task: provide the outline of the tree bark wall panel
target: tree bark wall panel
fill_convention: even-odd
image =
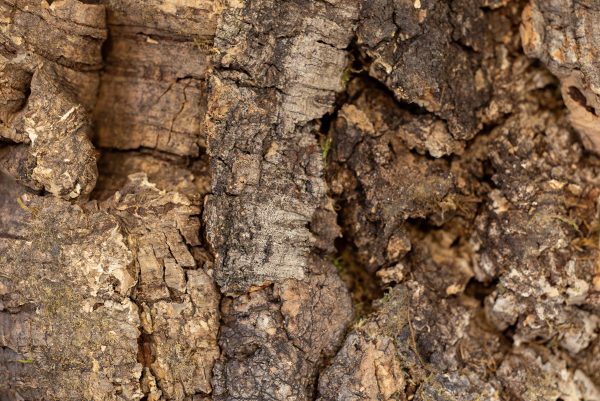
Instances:
[[[0,0],[0,400],[553,400],[600,400],[598,228],[599,162],[597,155],[597,5],[594,1],[540,0],[285,0],[148,1]]]

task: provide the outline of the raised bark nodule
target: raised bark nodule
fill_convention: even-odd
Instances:
[[[0,400],[190,401],[293,400],[463,400],[600,401],[600,263],[599,259],[600,85],[600,2],[577,0],[149,0],[0,0]]]

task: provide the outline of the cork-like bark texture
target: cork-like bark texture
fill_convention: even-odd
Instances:
[[[221,5],[218,0],[187,1],[161,0],[143,1],[121,0],[106,0],[107,17],[106,21],[109,37],[104,49],[104,64],[94,116],[96,140],[99,146],[117,149],[153,149],[183,156],[198,156],[206,144],[206,135],[202,123],[206,110],[206,88],[210,57],[213,51],[212,44]]]
[[[581,0],[107,0],[0,0],[0,400],[189,401],[332,400],[600,401],[600,177],[600,70],[600,3]]]
[[[594,1],[533,1],[524,9],[521,30],[524,51],[531,57],[540,59],[560,80],[562,97],[569,110],[571,124],[580,133],[584,145],[591,151],[600,152],[600,131],[598,127],[598,117],[596,111],[600,105],[600,67],[597,61],[597,44],[600,39],[600,27],[598,23],[600,16],[600,5]]]

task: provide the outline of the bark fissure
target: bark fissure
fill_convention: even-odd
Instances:
[[[0,399],[125,401],[357,400],[599,400],[600,304],[599,231],[600,162],[596,154],[600,77],[595,50],[600,36],[597,6],[566,1],[520,0],[214,0],[198,2],[177,0],[0,1]]]

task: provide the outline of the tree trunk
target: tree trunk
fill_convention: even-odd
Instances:
[[[564,400],[600,400],[600,278],[598,201],[600,194],[600,55],[600,3],[595,0],[99,0],[0,0],[0,400],[188,400],[418,400]]]

